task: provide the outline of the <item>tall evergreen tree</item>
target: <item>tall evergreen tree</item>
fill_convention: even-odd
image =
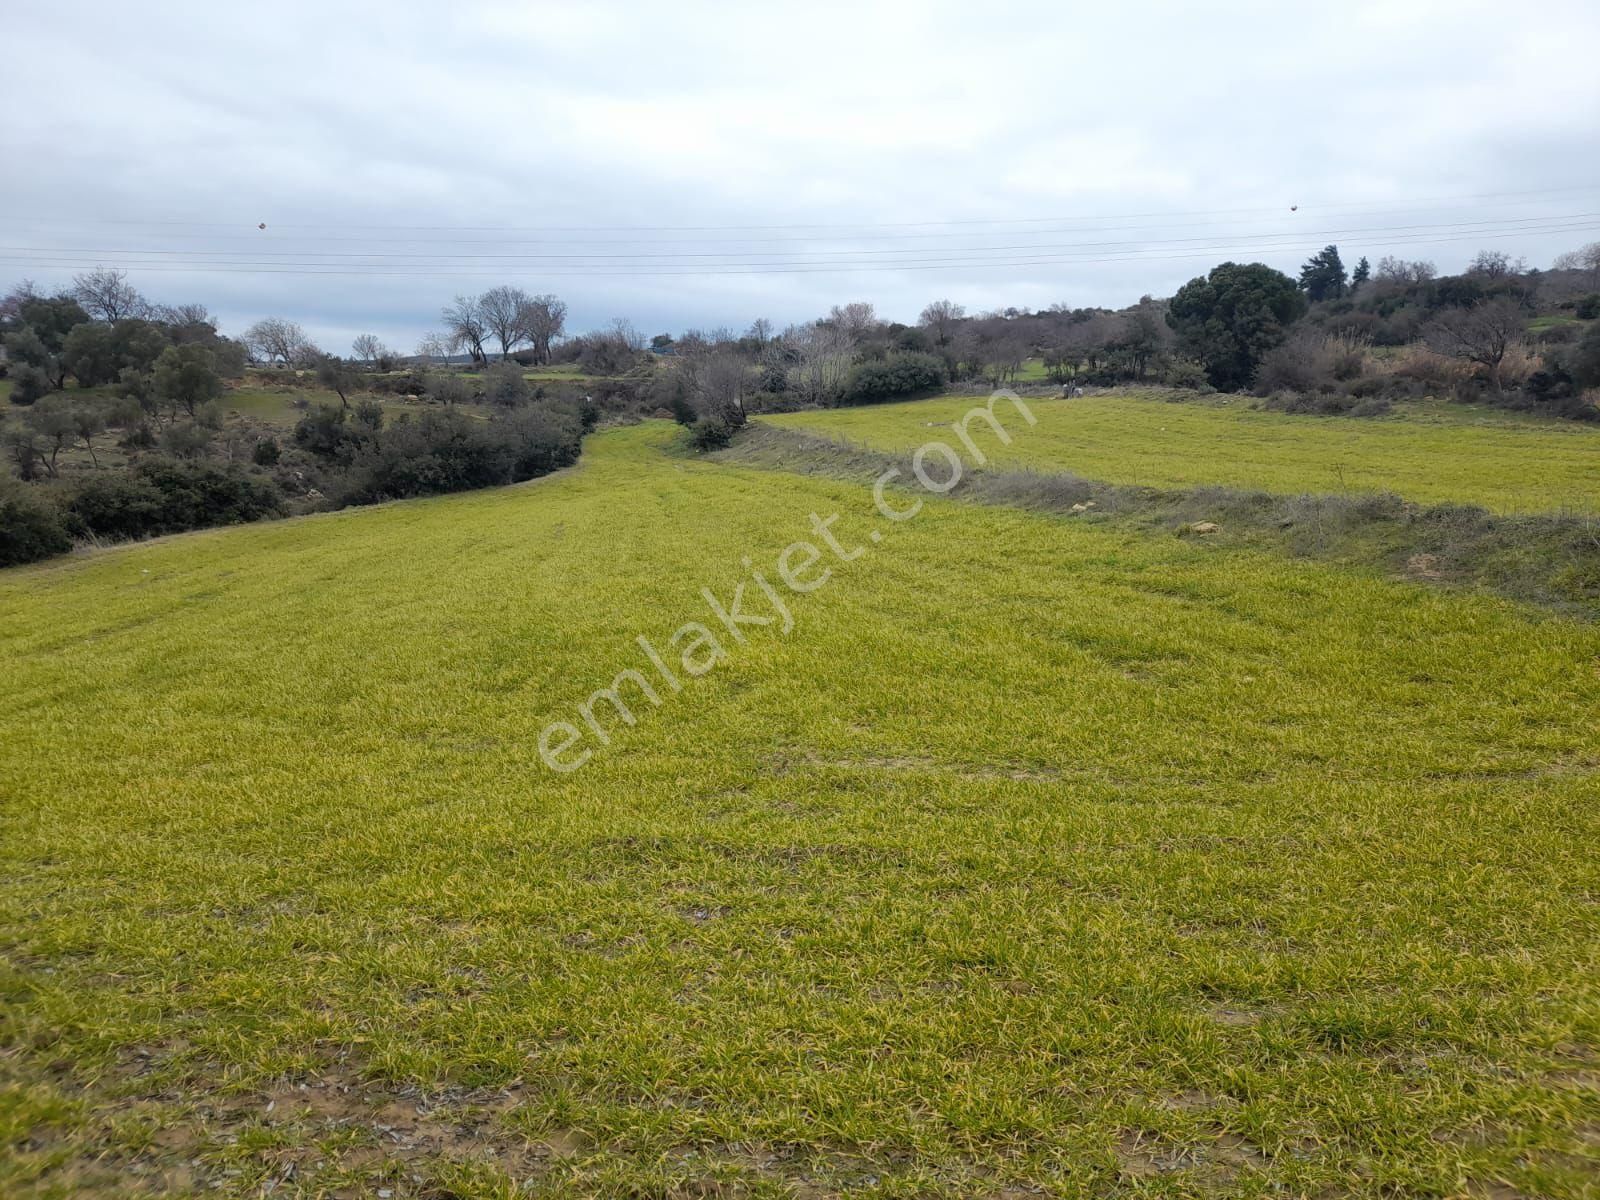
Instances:
[[[1362,256],[1352,274],[1350,281],[1350,290],[1353,292],[1370,279],[1371,269],[1367,256]]]
[[[1337,246],[1330,244],[1303,265],[1300,276],[1300,287],[1313,302],[1338,298],[1344,296],[1347,286],[1347,277]]]

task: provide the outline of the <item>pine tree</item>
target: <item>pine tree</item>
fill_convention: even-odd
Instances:
[[[1313,302],[1342,297],[1346,291],[1347,277],[1337,246],[1330,244],[1307,261],[1302,268],[1300,278],[1300,287]]]
[[[1369,280],[1371,272],[1370,264],[1366,256],[1362,256],[1350,278],[1350,289],[1352,293]]]

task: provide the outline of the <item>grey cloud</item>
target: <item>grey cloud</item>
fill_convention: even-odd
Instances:
[[[1549,0],[1534,23],[1510,19],[1502,5],[1364,1],[1322,8],[1245,3],[1081,9],[1055,4],[566,5],[492,4],[332,6],[289,0],[266,11],[182,2],[158,7],[25,0],[8,10],[0,152],[7,166],[2,229],[0,276],[63,283],[78,265],[123,264],[152,296],[206,301],[234,329],[267,312],[297,318],[334,349],[365,328],[410,347],[452,294],[504,280],[565,296],[578,329],[626,314],[645,330],[804,319],[846,299],[871,299],[885,315],[910,320],[929,298],[948,295],[970,306],[1123,303],[1169,291],[1223,257],[1259,258],[1290,270],[1333,228],[1348,257],[1400,252],[1457,267],[1482,243],[1542,261],[1600,235],[1600,218],[1572,218],[1560,232],[1506,221],[1599,212],[1600,10],[1582,0]],[[917,247],[916,262],[968,257],[935,269],[713,275],[708,266]],[[747,254],[747,258],[643,259],[676,275],[615,275],[627,259],[467,259],[502,253]],[[282,265],[366,252],[343,273],[282,274]],[[887,228],[901,222],[1018,222],[1048,216],[1059,222]],[[1001,247],[1061,245],[1050,262]],[[603,226],[589,233],[508,231]],[[825,225],[810,231],[726,227]],[[1474,237],[1467,220],[1500,222]],[[682,233],[633,227],[721,227]],[[810,233],[815,242],[756,241]],[[410,260],[418,275],[383,274]]]

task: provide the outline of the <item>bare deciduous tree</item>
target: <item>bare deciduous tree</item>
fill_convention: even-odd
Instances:
[[[426,359],[438,359],[442,365],[447,364],[451,348],[451,339],[446,335],[438,332],[430,331],[419,340],[416,353]]]
[[[705,356],[696,366],[693,373],[693,391],[700,412],[733,427],[743,426],[746,421],[745,396],[752,383],[751,366],[743,357],[731,350],[719,349]]]
[[[982,373],[994,388],[1013,379],[1028,355],[1029,347],[1021,331],[1004,318],[989,318],[977,333],[976,360],[981,366]]]
[[[299,366],[309,362],[318,352],[298,323],[278,318],[263,318],[245,331],[242,340],[252,356],[267,363],[280,362],[286,366]]]
[[[618,317],[613,319],[609,331],[619,344],[635,355],[643,351],[646,343],[645,337],[626,318]]]
[[[115,269],[99,268],[73,277],[72,295],[92,317],[111,322],[150,315],[153,306],[128,282],[127,272]]]
[[[1437,277],[1437,269],[1433,263],[1425,260],[1406,261],[1392,256],[1385,256],[1379,260],[1373,276],[1377,282],[1404,285],[1425,283]]]
[[[964,307],[947,299],[940,299],[932,302],[923,309],[918,320],[919,325],[928,330],[936,348],[943,352],[952,342],[956,327],[965,317]]]
[[[536,361],[541,364],[550,363],[553,343],[564,335],[567,308],[564,302],[550,294],[541,294],[534,297],[526,303],[520,319],[522,327],[531,343]]]
[[[147,314],[150,319],[172,326],[195,328],[208,325],[214,333],[217,325],[205,305],[198,303],[185,303],[176,305],[157,305]]]
[[[356,337],[351,345],[354,357],[365,362],[377,371],[387,371],[392,368],[395,355],[376,335],[363,334]]]
[[[1424,336],[1427,345],[1437,353],[1475,364],[1487,374],[1497,393],[1502,391],[1501,367],[1508,351],[1522,339],[1525,327],[1523,313],[1515,303],[1499,300],[1479,304],[1471,308],[1446,310],[1425,329]]]
[[[608,328],[584,334],[574,340],[573,347],[576,351],[576,360],[585,372],[598,375],[621,375],[632,368],[643,350],[644,338],[624,318],[615,318]]]
[[[834,305],[825,320],[836,327],[848,338],[851,345],[859,344],[879,326],[873,305],[867,302],[852,302],[843,306]]]
[[[796,364],[796,389],[806,402],[823,404],[833,402],[840,393],[853,361],[853,345],[849,336],[837,325],[827,320],[803,326],[793,326],[785,332],[783,339],[789,354]]]
[[[30,280],[24,279],[4,296],[0,298],[0,320],[13,320],[19,316],[22,304],[29,300],[37,298],[39,293],[35,284]]]
[[[1589,286],[1600,289],[1600,241],[1588,244],[1574,251],[1567,252],[1557,257],[1553,265],[1555,270],[1569,270],[1586,271],[1589,275]]]
[[[466,349],[475,363],[487,363],[487,353],[483,345],[489,334],[488,325],[477,298],[457,295],[452,304],[442,310],[441,317],[451,350]]]
[[[489,334],[499,341],[502,360],[509,358],[512,348],[531,338],[527,326],[527,310],[532,300],[521,288],[504,285],[485,291],[477,300],[477,310]]]
[[[1467,270],[1467,274],[1493,280],[1523,274],[1526,269],[1526,260],[1522,258],[1513,259],[1507,252],[1495,250],[1480,250]]]

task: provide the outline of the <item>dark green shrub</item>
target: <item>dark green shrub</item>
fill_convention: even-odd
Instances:
[[[136,538],[220,525],[242,523],[283,514],[282,496],[270,482],[235,469],[166,459],[146,459],[126,471],[91,474],[75,490],[66,503],[68,521],[81,532],[109,538]]]
[[[672,393],[669,405],[673,418],[678,424],[685,426],[692,426],[698,417],[684,389],[680,389]]]
[[[320,458],[335,462],[349,462],[370,437],[372,430],[369,420],[351,420],[350,410],[339,406],[320,404],[313,408],[295,424],[292,436],[295,444]]]
[[[513,362],[499,362],[483,373],[484,395],[489,402],[502,407],[514,407],[527,401],[530,393],[528,384],[524,377],[522,368]]]
[[[9,399],[13,405],[24,406],[31,405],[52,390],[51,384],[48,374],[40,367],[26,364],[12,366],[10,377],[13,383]]]
[[[370,390],[375,393],[382,394],[420,396],[427,392],[427,377],[417,370],[409,370],[392,374],[375,374],[369,381]]]
[[[1580,341],[1563,355],[1563,366],[1579,388],[1600,387],[1600,323],[1589,326]]]
[[[881,360],[857,364],[848,375],[841,395],[840,404],[851,405],[878,403],[931,391],[943,385],[946,380],[944,363],[933,355],[914,353],[890,354]]]
[[[580,455],[582,434],[592,426],[585,420],[595,412],[591,405],[578,410],[558,405],[535,405],[519,410],[489,424],[491,431],[506,438],[513,448],[511,481],[516,482],[533,478],[572,465]]]
[[[67,503],[68,519],[78,532],[113,539],[131,539],[169,531],[165,519],[163,494],[149,479],[131,471],[107,472],[92,474],[78,486]]]
[[[71,547],[71,540],[59,509],[36,487],[0,475],[0,567],[32,562],[65,552]]]
[[[733,430],[726,422],[713,417],[707,417],[698,420],[689,427],[689,444],[697,450],[706,451],[723,448],[730,444]]]
[[[1592,320],[1600,317],[1600,292],[1588,294],[1580,299],[1575,306],[1575,315],[1584,320]]]
[[[341,502],[358,504],[501,485],[528,479],[577,461],[584,422],[577,408],[559,404],[527,406],[492,421],[477,420],[453,408],[424,412],[415,418],[405,415],[361,444],[337,493]]]

